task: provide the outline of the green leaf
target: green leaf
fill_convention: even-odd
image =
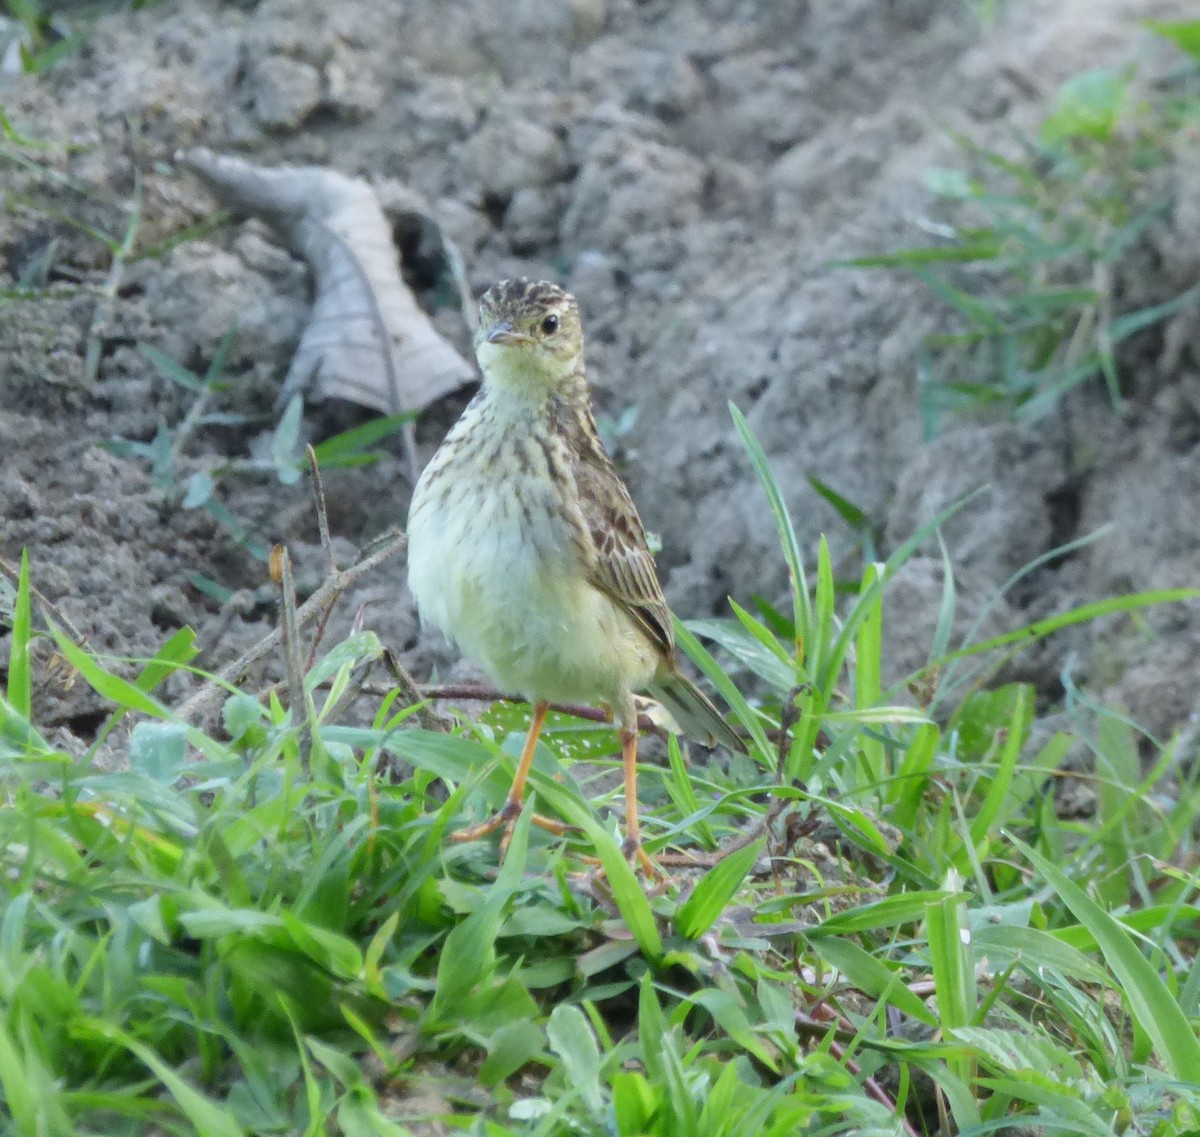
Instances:
[[[361,631],[350,636],[336,645],[317,662],[313,666],[305,676],[304,682],[307,689],[313,691],[342,668],[355,665],[361,662],[372,661],[382,658],[383,646],[375,632],[369,631]]]
[[[798,539],[788,510],[765,453],[755,437],[745,417],[737,406],[730,402],[730,413],[755,473],[766,495],[776,526],[788,569],[790,588],[793,600],[793,623],[798,638],[808,635],[812,624],[812,618],[807,581]]]
[[[300,479],[302,459],[300,445],[300,432],[302,423],[303,407],[302,397],[298,394],[291,398],[275,431],[272,441],[272,458],[279,480],[285,484],[292,484]]]
[[[440,953],[434,995],[428,1009],[428,1019],[435,1024],[458,1022],[471,991],[489,982],[495,971],[495,940],[500,929],[504,910],[520,883],[527,855],[529,830],[533,813],[532,802],[527,802],[514,831],[505,862],[484,903],[450,932]]]
[[[940,668],[956,660],[1021,643],[1032,644],[1059,630],[1119,612],[1135,611],[1141,608],[1196,599],[1200,597],[1200,589],[1180,588],[1125,595],[1083,605],[1060,614],[1030,623],[1020,628],[962,648],[936,659],[907,677],[906,682],[916,680],[931,667]]]
[[[939,1018],[943,1028],[952,1030],[972,1023],[975,1017],[976,999],[974,958],[969,929],[964,912],[966,901],[958,874],[951,869],[942,898],[930,903],[927,912],[927,931],[931,969],[937,994]]]
[[[1127,931],[1117,921],[1094,902],[1051,861],[1017,838],[1009,836],[1014,844],[1039,871],[1077,919],[1089,930],[1117,981],[1117,988],[1127,1001],[1133,1016],[1150,1039],[1160,1060],[1171,1074],[1185,1083],[1200,1084],[1200,1041],[1187,1017]]]
[[[1000,816],[1006,803],[1020,753],[1033,716],[1034,692],[1029,685],[1018,685],[1016,703],[1011,719],[1005,726],[1007,734],[997,767],[986,795],[970,825],[971,841],[978,855],[982,857],[988,832]],[[954,863],[960,872],[967,872],[968,858],[964,850]]]
[[[617,908],[643,954],[654,963],[662,958],[663,951],[662,941],[653,911],[635,871],[626,860],[620,847],[600,824],[588,815],[577,814],[574,821],[584,829],[604,870]]]
[[[664,1048],[665,1024],[663,1013],[654,988],[653,978],[650,972],[646,972],[642,978],[639,993],[638,1020],[642,1062],[648,1076],[655,1085],[661,1084],[663,1080],[663,1069],[661,1056]]]
[[[183,509],[193,509],[204,505],[212,499],[216,489],[216,484],[212,476],[209,472],[201,470],[194,473],[189,477],[181,504]]]
[[[674,922],[679,933],[689,939],[697,939],[708,931],[720,916],[755,863],[764,843],[760,841],[735,851],[721,860],[704,874],[686,900],[680,905],[674,916]]]
[[[872,520],[864,511],[814,475],[807,475],[806,480],[814,491],[833,507],[838,514],[852,529],[859,532],[873,530]]]
[[[954,262],[971,262],[996,259],[1002,252],[1004,247],[994,241],[899,250],[895,252],[834,262],[834,267],[881,268],[906,267],[935,263]]]
[[[920,1022],[936,1025],[937,1021],[924,1002],[908,988],[901,973],[892,969],[866,951],[851,939],[840,937],[822,937],[813,941],[813,948],[825,963],[835,968],[857,989],[872,997],[892,1004],[899,1010]]]
[[[104,670],[91,655],[78,646],[54,624],[50,623],[50,629],[62,653],[92,688],[104,698],[128,710],[137,711],[159,719],[171,719],[170,711],[134,684]]]
[[[150,1069],[174,1098],[180,1109],[200,1137],[244,1137],[244,1131],[225,1110],[193,1088],[151,1048],[113,1025],[104,1021],[92,1019],[82,1026],[82,1032],[111,1040],[126,1048]]]
[[[1106,142],[1115,129],[1127,97],[1128,85],[1122,78],[1108,70],[1098,68],[1085,71],[1068,79],[1060,88],[1053,113],[1043,122],[1040,133],[1043,141],[1051,145],[1075,138],[1086,138]]]
[[[13,609],[7,692],[8,701],[15,712],[28,722],[31,716],[32,692],[29,646],[32,631],[31,592],[29,576],[29,562],[27,549],[22,549],[18,580],[18,586]]]
[[[151,344],[141,343],[137,346],[142,354],[146,356],[163,377],[187,390],[198,393],[205,391],[205,383],[189,370]]]
[[[594,1116],[600,1116],[604,1108],[604,1101],[600,1086],[601,1057],[594,1035],[586,1017],[576,1005],[564,1003],[555,1007],[548,1020],[546,1030],[549,1047],[561,1059],[567,1084],[579,1093],[585,1105]]]
[[[149,693],[164,679],[179,668],[193,660],[198,653],[195,643],[195,632],[189,627],[183,627],[173,634],[158,650],[150,661],[143,667],[134,684],[139,690]]]
[[[129,741],[129,759],[132,770],[164,785],[172,785],[177,781],[186,763],[187,728],[183,724],[156,722],[138,722],[134,728]]]
[[[362,453],[365,449],[398,432],[403,425],[416,417],[415,412],[410,411],[373,419],[361,425],[339,433],[315,446],[314,451],[319,465],[326,469],[348,464],[359,464],[364,457],[370,457]]]
[[[546,1035],[542,1028],[535,1023],[527,1021],[517,1021],[504,1025],[490,1037],[487,1044],[488,1056],[479,1068],[478,1077],[483,1086],[494,1087],[505,1081],[536,1057],[541,1054],[546,1043]]]
[[[1152,31],[1173,41],[1184,51],[1195,59],[1200,60],[1200,20],[1171,22],[1152,20],[1144,20],[1143,25]]]

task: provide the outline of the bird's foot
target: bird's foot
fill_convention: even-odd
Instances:
[[[457,843],[464,843],[479,840],[502,828],[503,832],[500,843],[501,861],[506,853],[522,809],[522,802],[510,798],[502,808],[485,821],[469,827],[452,832],[449,836],[450,840]],[[531,819],[531,823],[557,836],[565,836],[573,831],[573,827],[534,812]]]

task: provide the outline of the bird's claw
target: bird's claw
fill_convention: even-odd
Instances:
[[[510,798],[502,808],[485,821],[450,833],[448,839],[459,844],[479,840],[502,828],[503,830],[499,846],[501,861],[506,854],[522,809],[522,802]],[[559,821],[534,813],[531,819],[531,823],[557,836],[565,836],[575,831],[573,827]]]

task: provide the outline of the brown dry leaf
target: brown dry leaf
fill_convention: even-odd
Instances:
[[[390,228],[372,188],[365,182],[322,167],[265,167],[200,148],[179,155],[179,161],[195,172],[227,207],[263,218],[308,263],[314,275],[316,294],[311,314],[280,394],[281,405],[299,390],[319,398],[340,397],[387,414],[421,409],[475,378],[472,366],[436,331],[401,278]]]

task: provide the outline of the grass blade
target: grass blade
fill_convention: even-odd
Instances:
[[[753,866],[764,844],[760,841],[737,850],[721,860],[698,881],[690,896],[679,906],[674,918],[676,929],[688,939],[696,939],[708,931],[720,916]]]
[[[1188,1018],[1125,928],[1093,901],[1051,861],[1017,838],[1010,837],[1014,844],[1038,870],[1078,920],[1093,936],[1106,962],[1116,978],[1116,986],[1126,1000],[1134,1017],[1150,1039],[1159,1058],[1170,1073],[1185,1083],[1200,1085],[1200,1042]]]

